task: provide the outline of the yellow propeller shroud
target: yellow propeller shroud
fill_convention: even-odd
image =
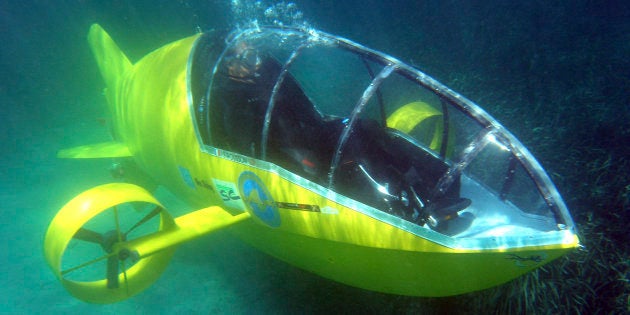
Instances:
[[[445,296],[478,290],[501,284],[560,256],[578,245],[578,237],[572,234],[565,243],[516,248],[517,257],[535,257],[544,251],[544,260],[516,264],[502,247],[489,250],[448,247],[404,230],[352,208],[356,203],[333,198],[288,180],[276,171],[258,167],[246,157],[200,146],[191,115],[188,76],[189,58],[199,34],[162,46],[133,65],[100,25],[94,24],[89,31],[88,40],[106,85],[105,93],[112,117],[114,141],[61,150],[57,155],[61,158],[116,158],[133,162],[150,181],[163,184],[178,197],[199,210],[174,218],[164,208],[146,189],[132,183],[112,183],[89,189],[68,202],[53,219],[45,236],[44,247],[46,261],[66,289],[77,298],[94,303],[111,303],[128,298],[150,286],[165,269],[178,244],[228,227],[240,238],[271,255],[301,268],[340,282],[374,291],[415,296]],[[387,125],[407,133],[421,123],[433,121],[435,133],[427,136],[433,149],[439,148],[443,125],[435,122],[442,113],[423,102],[411,102],[388,116]],[[69,253],[83,250],[82,245],[73,244],[82,241],[91,245],[86,251],[95,254],[77,259]],[[301,205],[318,205],[307,211],[294,211]],[[81,270],[98,266],[96,274]],[[129,216],[136,218],[130,223],[124,221]],[[225,194],[235,197],[225,202]]]

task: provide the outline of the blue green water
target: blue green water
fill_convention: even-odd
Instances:
[[[222,232],[181,246],[164,275],[148,290],[126,301],[106,306],[87,304],[68,295],[44,262],[42,244],[47,225],[59,208],[77,193],[93,186],[112,181],[108,169],[112,161],[73,161],[55,159],[57,149],[110,139],[100,119],[106,115],[103,85],[85,38],[91,23],[101,23],[133,61],[164,44],[191,34],[198,30],[231,28],[252,12],[235,12],[234,2],[254,4],[244,1],[75,1],[0,1],[0,141],[1,145],[0,210],[4,217],[0,229],[2,254],[0,297],[1,313],[271,313],[485,313],[504,309],[521,310],[520,304],[539,313],[561,313],[566,310],[607,313],[627,311],[630,240],[625,229],[630,222],[630,19],[630,5],[623,1],[556,1],[552,2],[452,1],[294,1],[304,16],[298,19],[330,33],[341,35],[409,62],[486,108],[528,146],[550,173],[582,231],[586,250],[558,261],[539,273],[537,287],[526,290],[541,299],[534,303],[522,293],[512,296],[510,284],[481,293],[438,299],[391,296],[348,287],[291,267],[267,256]]]

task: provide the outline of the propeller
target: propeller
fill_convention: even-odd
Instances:
[[[117,206],[113,208],[114,210],[116,229],[108,231],[102,234],[92,230],[82,227],[74,234],[73,238],[76,239],[100,245],[101,247],[108,255],[103,258],[107,257],[106,274],[107,288],[112,289],[119,288],[119,282],[118,278],[120,267],[120,263],[122,263],[123,275],[126,283],[126,270],[125,261],[129,258],[134,259],[134,255],[130,251],[123,249],[117,253],[113,253],[114,244],[126,241],[128,234],[145,223],[149,221],[162,211],[161,206],[156,206],[153,210],[143,217],[125,232],[121,234],[120,229]],[[77,269],[73,268],[70,270],[66,270],[64,273]]]

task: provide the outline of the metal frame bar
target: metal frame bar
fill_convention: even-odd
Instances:
[[[507,147],[532,179],[555,216],[559,229],[574,229],[575,227],[567,208],[557,189],[539,163],[527,149],[512,134],[480,107],[475,103],[450,89],[430,76],[415,68],[406,64],[391,56],[369,48],[348,39],[310,28],[305,28],[270,26],[260,27],[236,31],[228,42],[225,49],[219,57],[213,71],[213,77],[225,54],[239,38],[257,34],[268,35],[269,32],[282,36],[298,36],[306,38],[308,43],[313,44],[336,46],[354,53],[362,57],[386,66],[366,89],[363,95],[354,109],[350,123],[346,127],[339,141],[329,176],[329,184],[332,185],[334,172],[339,161],[339,155],[343,148],[355,119],[385,78],[394,71],[404,77],[436,94],[442,101],[443,109],[447,107],[445,103],[451,105],[476,122],[487,132],[495,136],[497,140]],[[445,158],[445,144],[448,139],[448,124],[446,115],[443,136],[443,146],[440,150],[441,157]],[[444,175],[455,172],[461,172],[465,167],[455,165]],[[289,65],[294,61],[290,59],[282,69],[286,71]],[[273,90],[281,84],[282,74]],[[269,127],[266,116],[264,126]],[[270,106],[275,101],[275,97],[270,100]],[[291,57],[297,57],[296,52]],[[474,141],[469,145],[475,145]]]

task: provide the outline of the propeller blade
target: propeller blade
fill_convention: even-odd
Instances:
[[[81,240],[98,244],[102,245],[103,243],[103,238],[102,234],[96,232],[85,228],[81,228],[74,234],[73,238]]]
[[[130,228],[124,235],[126,237],[131,231],[145,223],[154,217],[161,212],[162,208],[158,206],[156,206],[153,210],[144,217]]]
[[[108,256],[107,265],[106,277],[107,281],[107,288],[111,289],[115,289],[119,287],[118,274],[119,276],[119,261],[117,255],[113,255],[109,257]]]

